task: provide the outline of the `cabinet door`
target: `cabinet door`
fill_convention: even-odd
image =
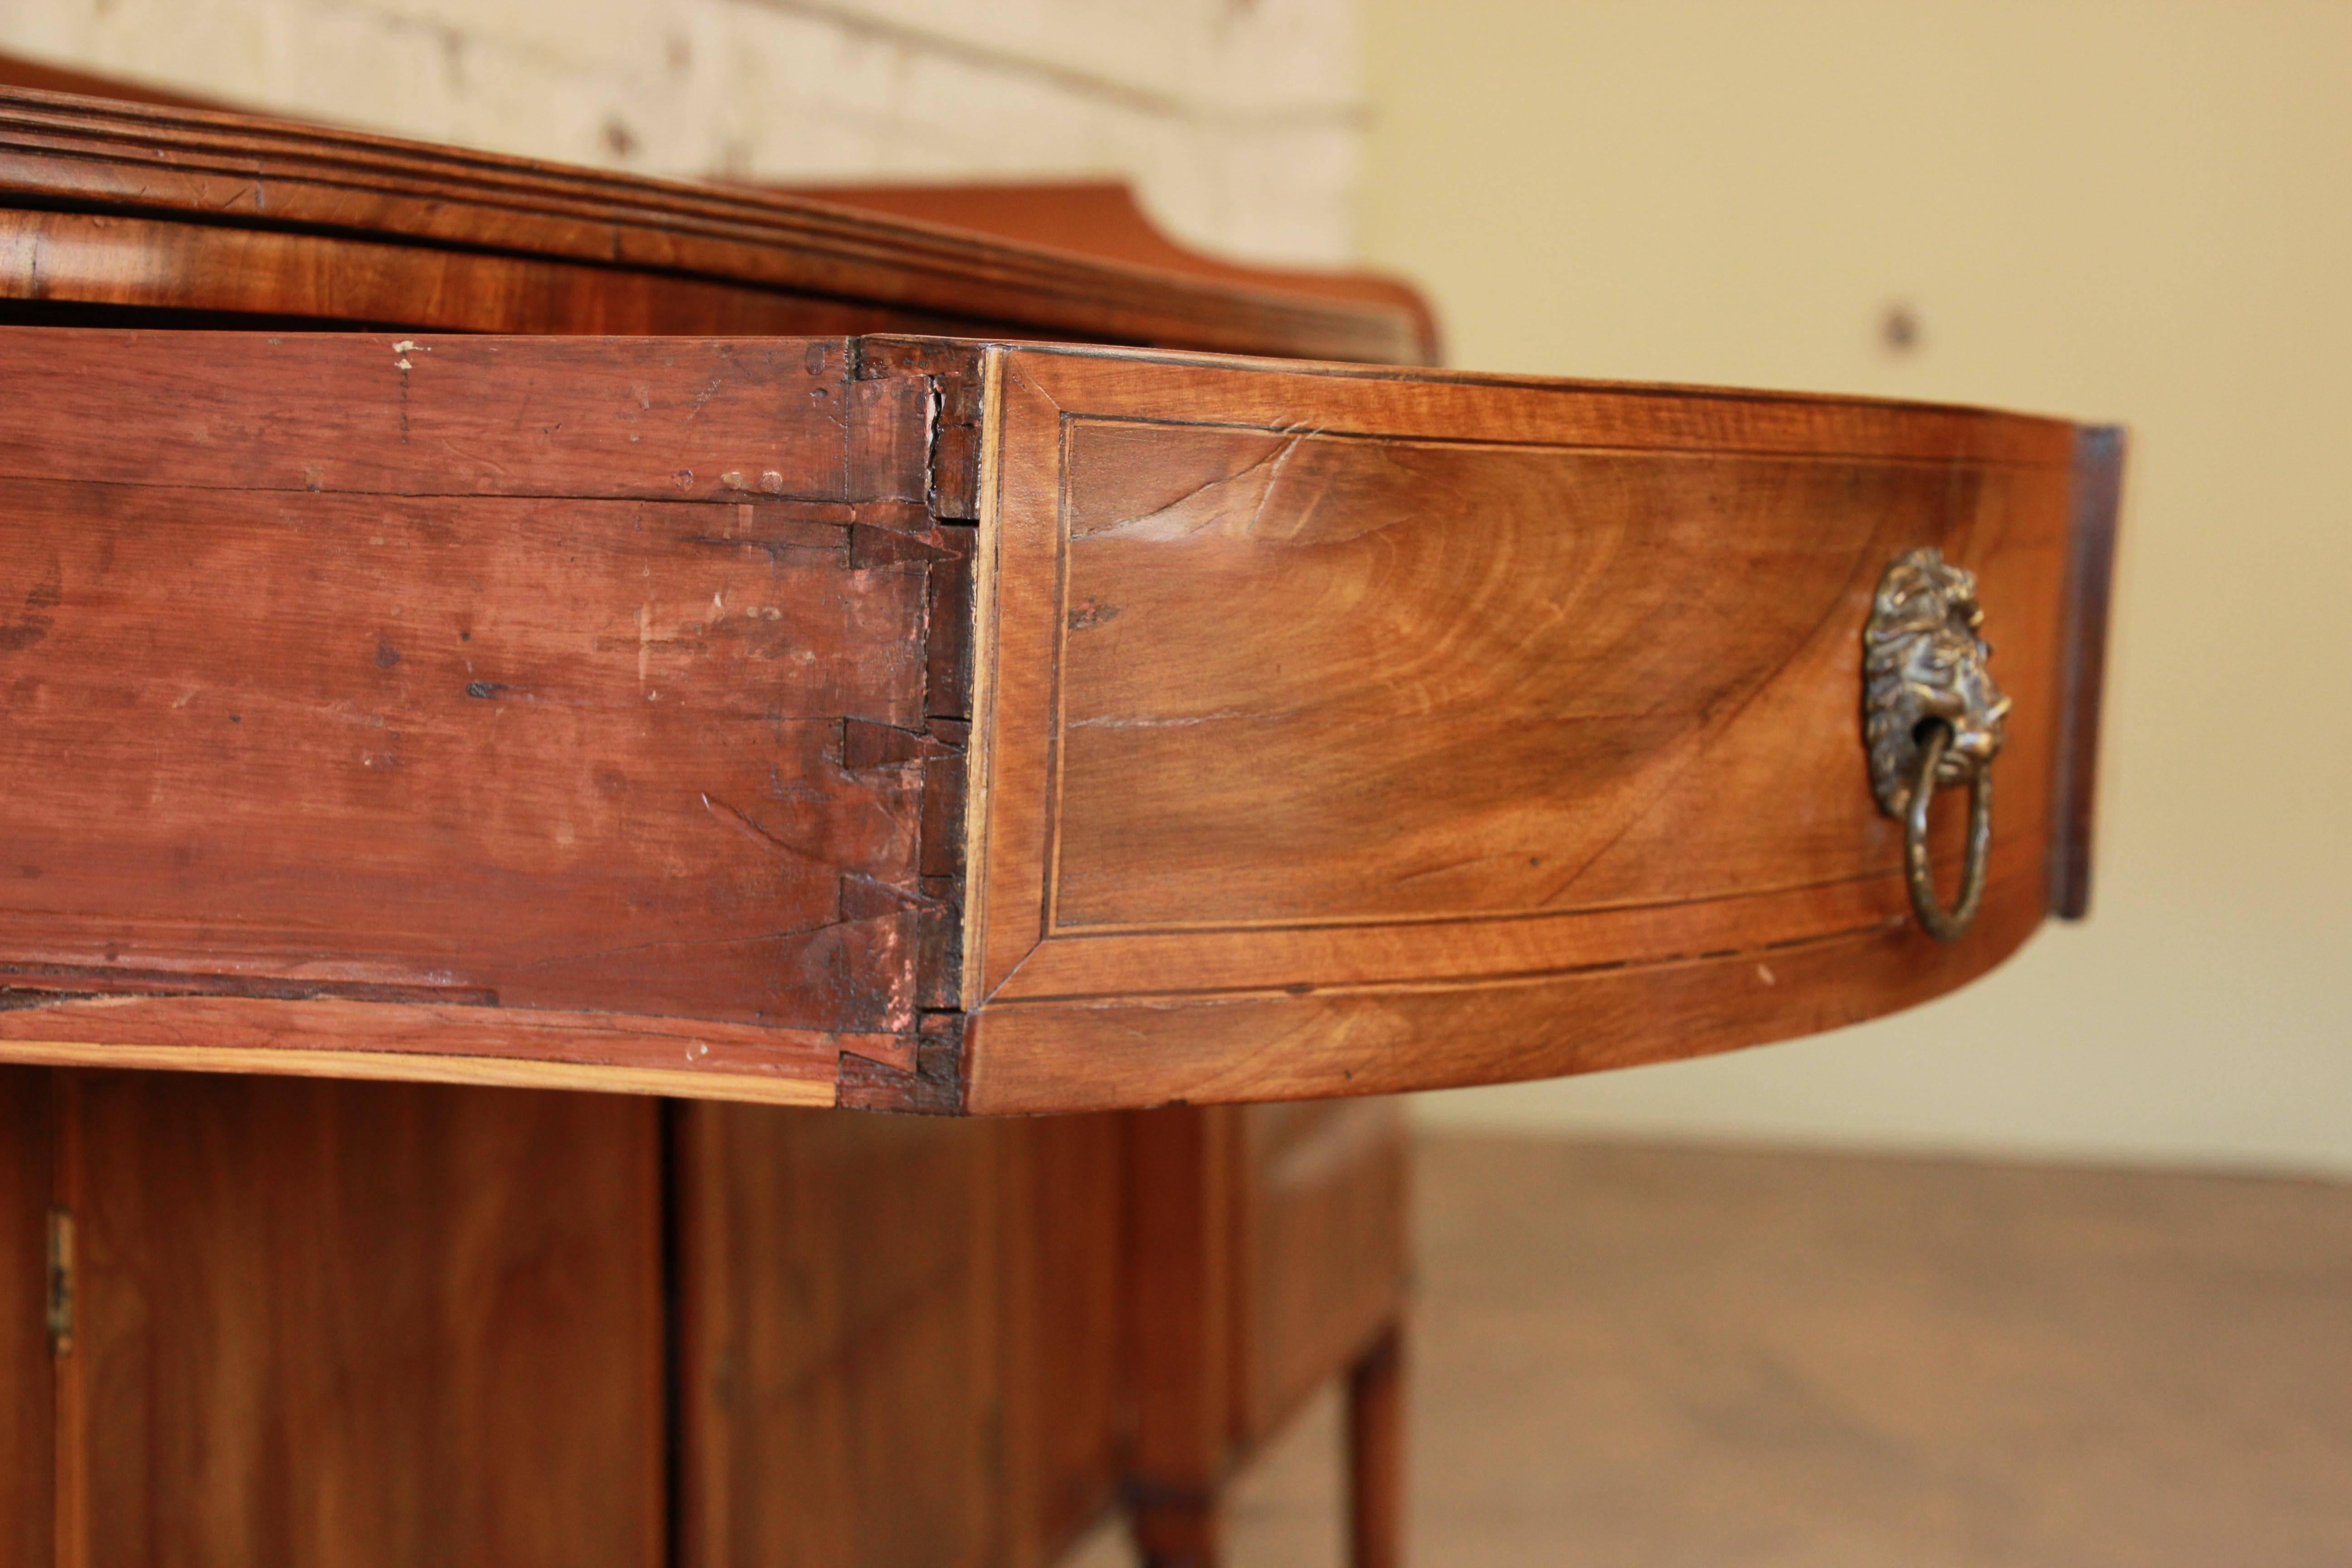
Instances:
[[[656,1106],[619,1097],[173,1074],[59,1074],[60,1196],[76,1227],[71,1352],[60,1363],[60,1562],[100,1568],[273,1563],[366,1565],[566,1563],[650,1568],[665,1556],[663,1324]]]
[[[1003,1462],[998,1350],[995,1143],[1000,1130],[986,1125],[719,1104],[676,1107],[680,1568],[849,1563],[869,1568],[975,1568],[994,1559]]]
[[[799,1563],[1044,1568],[1115,1501],[1122,1456],[1118,1394],[1123,1193],[1118,1120],[1107,1116],[1021,1119],[991,1125],[684,1101],[672,1107],[681,1568]]]

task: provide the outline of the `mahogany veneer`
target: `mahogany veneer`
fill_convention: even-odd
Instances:
[[[1423,313],[1393,299],[1330,299],[1236,279],[1184,278],[801,196],[629,175],[164,104],[106,101],[0,85],[0,300],[128,309],[239,313],[440,330],[635,333],[839,333],[877,331],[958,331],[1304,356],[1411,362],[1423,352]]]

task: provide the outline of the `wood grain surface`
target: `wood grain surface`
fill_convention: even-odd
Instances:
[[[1349,1388],[1353,1562],[1384,1566],[1396,1562],[1402,1442],[1398,1380],[1404,1307],[1405,1142],[1399,1108],[1389,1100],[1359,1100],[1337,1104],[1164,1107],[1127,1115],[1126,1342],[1134,1424],[1127,1489],[1136,1545],[1149,1568],[1204,1568],[1223,1560],[1229,1489],[1237,1470],[1286,1423],[1315,1388],[1339,1375]]]
[[[961,181],[946,184],[822,184],[783,187],[789,194],[1093,257],[1134,264],[1158,270],[1295,293],[1382,303],[1407,310],[1416,323],[1417,351],[1409,363],[1443,363],[1440,329],[1427,300],[1412,284],[1382,273],[1279,268],[1236,263],[1178,242],[1162,231],[1140,204],[1132,184],[1118,181],[1047,179],[1005,184]]]
[[[0,207],[0,318],[33,324],[105,324],[121,315],[149,324],[312,330],[349,326],[382,331],[584,335],[837,335],[861,331],[1003,332],[985,318],[873,301],[790,293],[716,279],[614,268],[567,258],[402,244],[394,238],[212,225],[131,214]]]
[[[12,837],[0,903],[1,1057],[253,1066],[289,1046],[287,1069],[501,1079],[532,1061],[579,1085],[931,1110],[1059,1110],[1372,1092],[1579,1070],[1784,1037],[1925,1000],[1997,963],[2051,906],[2054,844],[2085,842],[2103,569],[2112,518],[2064,424],[1955,408],[902,339],[694,341],[108,331],[1,328],[0,668],[11,684],[0,762]],[[1871,801],[1858,734],[1859,630],[1885,562],[1922,543],[1977,570],[2011,716],[1985,917],[1948,951],[1911,931],[1899,874],[1900,832]],[[1948,878],[1959,846],[1957,800],[1936,829]]]
[[[1121,1500],[1133,1425],[1132,1346],[1123,1333],[1129,1211],[1123,1118],[1112,1115],[1006,1119],[996,1123],[996,1226],[1003,1289],[999,1320],[1002,1404],[992,1414],[1002,1461],[992,1479],[1003,1524],[1002,1561],[1017,1568],[1047,1568]],[[1213,1312],[1219,1304],[1202,1301],[1195,1310]]]
[[[1225,1521],[1222,1496],[1234,1455],[1233,1405],[1234,1341],[1240,1315],[1234,1310],[1238,1119],[1228,1108],[1161,1107],[1128,1115],[1124,1289],[1127,1343],[1135,1415],[1127,1491],[1134,1538],[1147,1568],[1210,1568],[1221,1560]]]
[[[56,1468],[53,1356],[47,1316],[49,1221],[53,1182],[48,1073],[35,1068],[0,1067],[0,1563],[26,1568],[53,1563],[54,1486]]]
[[[673,1108],[678,1346],[677,1563],[685,1568],[801,1563],[916,1568],[996,1563],[1003,1462],[995,1187],[997,1127],[894,1118],[854,1118],[754,1106],[680,1103]]]
[[[678,1405],[679,1563],[992,1564],[1046,1568],[1115,1504],[1128,1454],[1121,1312],[1124,1145],[1116,1116],[1014,1119],[982,1124],[896,1117],[836,1117],[759,1107],[680,1102],[671,1105]],[[1194,1312],[1222,1321],[1223,1301],[1194,1301]]]
[[[663,1327],[656,1102],[641,1099],[150,1073],[72,1074],[79,1149],[72,1182],[79,1255],[74,1353],[65,1364],[83,1408],[78,1437],[89,1493],[81,1539],[60,1542],[61,1560],[100,1567],[154,1563],[659,1563],[664,1556]]]
[[[947,330],[1356,360],[1411,362],[1423,352],[1417,312],[1393,300],[1319,296],[1231,279],[1192,278],[782,195],[596,171],[248,116],[0,87],[0,205],[17,209],[0,231],[0,300],[259,312],[396,327],[512,331],[832,333],[865,330]]]
[[[922,888],[924,777],[943,750],[927,738],[932,562],[952,561],[929,515],[928,384],[858,376],[842,341],[495,340],[0,330],[0,577],[7,874],[0,882],[0,1035],[29,1059],[79,1060],[77,1045],[256,1053],[290,1044],[335,1053],[339,1069],[406,1074],[416,1058],[548,1058],[634,1089],[721,1083],[754,1097],[829,1101],[839,1052],[911,1068],[919,1004],[915,956],[937,920]]]
[[[2053,420],[1856,401],[1014,349],[990,351],[971,894],[965,948],[968,1105],[991,1111],[1363,1092],[1558,1073],[1783,1037],[1920,1001],[1979,973],[2024,939],[2041,916],[2059,731],[2074,429]],[[1949,951],[1910,929],[1899,874],[1900,832],[1872,803],[1858,731],[1860,630],[1885,562],[1923,543],[1979,572],[1999,677],[2013,699],[1987,914]],[[1957,809],[1937,826],[1948,877],[1958,850]]]
[[[1231,1184],[1235,1205],[1232,1425],[1234,1441],[1251,1447],[1270,1439],[1323,1383],[1397,1330],[1406,1300],[1409,1136],[1402,1103],[1377,1099],[1241,1107],[1236,1132],[1238,1171]]]

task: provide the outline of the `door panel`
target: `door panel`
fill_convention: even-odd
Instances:
[[[66,1114],[75,1120],[76,1336],[68,1371],[80,1405],[85,1540],[67,1547],[92,1567],[311,1563],[408,1568],[419,1563],[656,1565],[664,1555],[663,1349],[656,1105],[617,1097],[170,1074],[74,1074]]]
[[[680,1103],[674,1109],[680,1568],[856,1563],[865,1568],[941,1568],[992,1561],[1002,1462],[996,1350],[993,1126],[712,1103]]]

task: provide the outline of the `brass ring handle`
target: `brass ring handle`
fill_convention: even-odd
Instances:
[[[1955,942],[1969,928],[1980,906],[1985,889],[1991,835],[1991,784],[1990,767],[1979,766],[1969,779],[1970,805],[1959,898],[1948,910],[1942,906],[1934,884],[1927,836],[1928,816],[1938,770],[1953,735],[1948,724],[1931,723],[1920,747],[1920,760],[1905,817],[1905,868],[1911,905],[1924,930],[1941,942]]]
[[[2001,748],[2010,705],[1986,667],[1991,649],[1978,633],[1983,618],[1973,573],[1946,562],[1937,549],[1923,546],[1895,557],[1881,579],[1864,635],[1864,734],[1873,791],[1884,814],[1904,824],[1904,866],[1910,902],[1923,928],[1938,941],[1955,942],[1968,931],[1984,897],[1990,841],[1990,763]],[[1971,805],[1959,898],[1948,910],[1939,900],[1932,879],[1927,837],[1928,807],[1937,786],[1954,787],[1969,785]]]

